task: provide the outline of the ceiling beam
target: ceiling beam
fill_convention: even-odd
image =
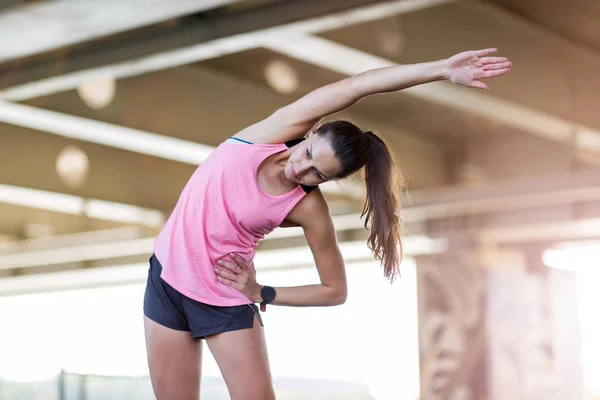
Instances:
[[[148,268],[148,263],[136,263],[123,265],[112,267],[101,267],[77,270],[64,271],[42,274],[36,274],[12,277],[0,278],[0,297],[7,296],[14,296],[27,294],[55,292],[68,290],[92,288],[112,286],[120,286],[138,284],[143,284],[147,278]]]
[[[405,89],[402,93],[433,103],[472,115],[481,117],[551,140],[589,152],[600,152],[600,131],[569,120],[535,110],[522,105],[487,94],[477,90],[464,88],[445,82],[437,82]],[[336,72],[351,76],[372,69],[399,65],[389,60],[315,36],[279,36],[268,41],[264,46],[269,49]]]
[[[289,0],[265,5],[254,10],[219,15],[215,14],[210,19],[197,21],[191,25],[185,24],[180,28],[175,28],[169,37],[138,39],[93,52],[88,52],[61,60],[61,75],[55,76],[57,64],[53,61],[30,67],[19,66],[17,70],[4,71],[6,75],[25,82],[15,84],[0,91],[0,100],[21,101],[77,88],[82,83],[102,77],[109,76],[120,79],[180,66],[259,47],[270,38],[285,35],[313,34],[355,24],[363,23],[455,1],[451,0],[399,0],[386,2],[363,0]]]
[[[145,230],[134,226],[127,226],[116,228],[89,231],[67,234],[41,237],[23,240],[19,240],[0,242],[0,254],[5,254],[32,251],[45,250],[53,248],[79,245],[94,244],[105,242],[110,242],[140,238],[148,235]]]
[[[0,63],[17,59],[83,42],[89,41],[121,32],[134,29],[190,14],[200,12],[234,3],[234,0],[184,0],[174,1],[148,0],[133,0],[123,1],[119,0],[87,1],[54,0],[15,7],[0,14],[0,37],[7,38],[0,47]]]
[[[501,182],[494,182],[474,188],[465,188],[449,187],[411,192],[403,201],[404,207],[402,214],[404,223],[408,225],[429,221],[442,220],[447,218],[462,217],[525,210],[535,210],[572,204],[581,204],[600,200],[600,175],[598,170],[587,170],[562,175],[508,180]],[[364,221],[358,213],[333,216],[333,221],[337,231],[364,229]],[[304,234],[300,228],[276,229],[268,238],[272,239],[296,237]],[[510,232],[510,225],[505,229]]]
[[[413,201],[416,205],[405,209],[404,220],[408,223],[445,218],[528,209],[540,210],[545,207],[574,203],[581,203],[600,199],[600,179],[597,171],[584,171],[574,174],[543,178],[516,180],[497,184],[493,187],[484,187],[472,189],[455,189],[442,192],[415,194]],[[31,251],[11,253],[0,256],[0,269],[44,265],[50,260],[61,263],[137,255],[150,252],[153,238],[141,238],[112,244],[87,242],[79,246],[71,246],[67,248],[38,248]],[[544,226],[537,222],[526,229],[514,224],[503,227],[492,227],[482,228],[478,235],[488,241],[506,241],[512,231],[529,237],[543,230],[534,226]],[[337,232],[364,228],[364,223],[359,214],[334,215],[333,222]],[[275,229],[265,240],[280,239],[303,236],[303,231],[299,228]],[[575,232],[591,224],[596,228],[597,222],[586,223],[583,219],[570,222],[552,222],[552,224],[570,224],[571,229],[564,232]],[[409,252],[422,247],[422,237],[408,236],[405,243]]]
[[[411,192],[409,197],[404,199],[403,221],[408,224],[438,219],[498,212],[512,211],[556,206],[573,203],[581,203],[600,200],[600,175],[597,170],[589,170],[560,175],[503,181],[475,188],[443,188]],[[78,215],[85,211],[89,217],[148,225],[152,227],[160,227],[165,216],[158,210],[138,208],[128,204],[109,203],[105,206],[101,200],[88,199],[88,206],[84,208],[83,199],[76,196],[4,185],[0,185],[0,201],[19,205]],[[334,225],[337,232],[364,228],[364,221],[357,212],[333,216]],[[298,237],[304,235],[301,228],[275,229],[265,240]]]
[[[134,205],[87,198],[66,194],[46,191],[10,185],[0,184],[0,203],[5,203],[73,215],[79,215],[103,220],[134,224],[151,227],[161,227],[165,221],[164,213],[159,210],[139,207]]]
[[[0,297],[38,293],[113,286],[144,284],[148,276],[148,261],[143,263],[127,264],[48,273],[12,277],[0,278]],[[369,254],[363,242],[360,244],[362,253],[342,251],[347,267],[358,266],[367,266],[373,268],[378,267],[377,263],[373,261],[373,257]],[[306,264],[298,263],[294,265],[281,265],[280,255],[273,253],[272,255],[279,258],[273,266],[266,268],[257,267],[259,272],[263,270],[272,270],[315,268],[312,260]],[[298,249],[302,251],[312,257],[307,249]],[[381,279],[385,279],[382,272]]]
[[[151,255],[155,237],[146,238],[58,247],[54,248],[4,254],[0,254],[0,270],[37,267],[56,264],[67,264],[111,259],[125,257]],[[287,248],[272,250],[258,250],[254,261],[258,270],[314,264],[313,254],[307,246]],[[441,252],[445,251],[446,241],[442,239],[432,239],[422,236],[406,236],[404,240],[404,253],[408,256]],[[344,255],[350,260],[374,258],[364,240],[360,241],[342,242],[338,245]],[[290,260],[285,263],[281,260]]]
[[[534,242],[555,242],[570,241],[574,242],[584,240],[596,239],[600,238],[600,218],[588,218],[584,219],[546,222],[533,224],[521,224],[502,227],[484,229],[477,232],[473,232],[473,236],[477,238],[480,242],[488,244],[519,245]]]
[[[25,105],[0,101],[0,121],[10,124],[73,139],[81,140],[129,151],[194,165],[200,165],[216,147],[211,146],[108,123],[75,116]],[[361,200],[364,199],[364,186],[347,181],[340,182],[327,182],[319,186],[324,193],[340,195]]]
[[[56,135],[67,138],[80,140],[129,151],[184,163],[198,165],[202,163],[214,149],[214,147],[193,142],[108,123],[43,109],[25,105],[0,101],[0,121],[10,124]]]

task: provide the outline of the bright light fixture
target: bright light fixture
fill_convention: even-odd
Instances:
[[[64,183],[73,188],[81,187],[84,183],[88,175],[89,167],[89,159],[86,153],[77,146],[69,145],[62,150],[57,158],[55,168]]]
[[[88,81],[82,84],[77,88],[77,92],[85,104],[89,107],[96,110],[104,108],[112,102],[116,92],[116,80],[108,75],[103,77],[97,77],[96,79]]]
[[[377,46],[387,55],[396,57],[402,54],[406,45],[407,37],[402,31],[399,18],[392,20],[387,19],[379,22],[375,27],[375,35],[377,39]]]
[[[265,79],[272,88],[278,92],[284,94],[290,94],[296,91],[299,86],[299,80],[295,69],[287,62],[280,60],[274,60],[269,62],[265,68]]]

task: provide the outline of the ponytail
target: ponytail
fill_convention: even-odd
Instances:
[[[370,131],[364,132],[357,126],[347,121],[337,120],[318,125],[314,130],[315,134],[327,137],[341,165],[341,170],[335,179],[342,179],[357,171],[364,166],[365,170],[366,200],[361,216],[365,217],[365,228],[371,232],[366,243],[375,256],[383,265],[385,277],[392,281],[400,274],[399,265],[402,257],[400,206],[399,199],[402,188],[401,177],[388,147],[380,138]]]
[[[366,201],[361,216],[365,216],[365,228],[371,232],[366,243],[375,256],[382,264],[384,268],[384,276],[392,281],[401,274],[399,266],[403,253],[401,239],[400,194],[402,187],[400,176],[396,168],[396,164],[386,144],[372,132],[368,131],[363,134],[367,136],[369,149],[365,167]]]

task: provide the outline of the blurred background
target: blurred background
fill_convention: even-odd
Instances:
[[[433,400],[600,399],[600,328],[598,317],[600,270],[600,116],[598,105],[600,58],[600,3],[593,0],[411,0],[389,1],[347,0],[104,0],[0,1],[0,400],[153,399],[146,363],[142,321],[142,299],[152,243],[193,171],[219,142],[318,87],[375,67],[439,60],[465,50],[495,47],[515,64],[510,75],[490,82],[491,94],[441,82],[367,99],[339,115],[384,136],[399,158],[409,187],[403,213],[406,229],[402,278],[390,286],[366,247],[361,211],[364,192],[359,180],[324,185],[348,270],[349,299],[343,306],[320,309],[271,308],[263,316],[278,399],[422,399]],[[295,285],[319,281],[301,230],[278,229],[260,244],[255,263],[261,284]],[[215,362],[204,347],[202,398],[227,399],[227,392]]]

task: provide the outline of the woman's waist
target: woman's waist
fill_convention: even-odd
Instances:
[[[176,266],[161,262],[160,257],[155,254],[151,259],[151,268],[161,279],[179,293],[193,300],[208,304],[219,306],[231,306],[252,303],[249,299],[240,292],[218,281],[212,268],[204,270],[198,265],[194,268],[185,268],[180,265]]]
[[[154,252],[159,260],[163,263],[175,268],[187,268],[193,270],[211,270],[218,265],[217,260],[233,261],[230,254],[234,253],[243,258],[251,268],[254,268],[253,261],[256,254],[256,244],[252,243],[250,245],[238,242],[221,242],[217,243],[211,240],[192,245],[190,243],[176,240],[162,240],[158,236],[154,243]]]

